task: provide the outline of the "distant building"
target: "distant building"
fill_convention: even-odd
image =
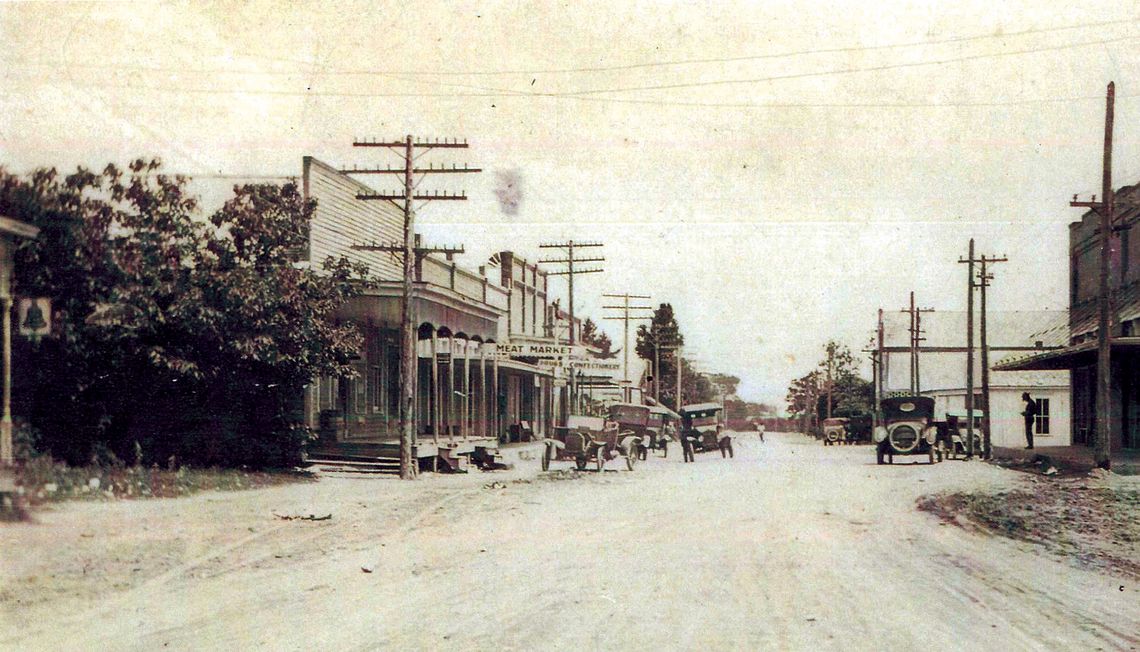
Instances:
[[[1100,234],[1098,214],[1090,210],[1070,226],[1069,268],[1070,272],[1070,308],[1064,349],[1003,360],[996,368],[1006,370],[1029,371],[1072,370],[1072,439],[1075,444],[1093,446],[1096,426],[1097,342],[1099,315]],[[1140,211],[1135,207],[1140,200],[1140,184],[1121,188],[1116,193],[1118,225],[1124,227],[1113,244],[1110,262],[1110,283],[1112,318],[1110,437],[1110,450],[1140,449],[1140,264],[1131,260],[1133,253],[1140,252],[1140,229],[1134,228],[1140,218]]]
[[[994,446],[1015,447],[1025,446],[1022,394],[1027,391],[1038,404],[1042,414],[1034,424],[1036,446],[1062,446],[1071,444],[1070,381],[1068,371],[1033,373],[1017,371],[990,371],[990,407],[991,441]],[[920,393],[934,398],[936,413],[940,418],[950,411],[965,413],[967,392],[966,313],[960,311],[938,312],[922,314],[921,325],[924,332],[917,373]],[[1066,313],[1058,311],[990,312],[987,316],[987,334],[991,363],[1015,353],[1023,355],[1063,344],[1058,338],[1066,321]],[[884,314],[883,390],[888,394],[909,392],[912,370],[909,351],[909,315],[902,313]],[[978,324],[974,326],[974,409],[987,410],[982,391]]]

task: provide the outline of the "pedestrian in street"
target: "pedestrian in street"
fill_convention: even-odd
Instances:
[[[756,421],[754,425],[758,435],[760,442],[764,442],[765,427],[762,422]]]
[[[1030,450],[1034,449],[1033,431],[1035,424],[1035,418],[1039,413],[1039,409],[1036,401],[1032,398],[1028,392],[1023,392],[1022,399],[1025,403],[1025,409],[1020,413],[1024,416],[1025,431],[1025,435],[1027,443],[1026,449]]]
[[[717,427],[716,434],[719,448],[722,453],[722,458],[729,457],[734,457],[731,436],[722,434],[722,426],[718,425]]]
[[[682,432],[681,441],[683,456],[683,461],[687,463],[695,461],[694,450],[694,438],[699,437],[699,433],[694,430],[686,430]]]

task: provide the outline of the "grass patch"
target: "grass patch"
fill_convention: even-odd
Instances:
[[[167,498],[185,496],[205,491],[233,491],[268,487],[298,482],[316,481],[314,474],[297,471],[256,471],[215,468],[202,469],[186,467],[175,469],[119,465],[74,467],[55,462],[47,457],[38,457],[28,461],[18,470],[17,487],[20,496],[30,505],[71,500],[101,500]]]

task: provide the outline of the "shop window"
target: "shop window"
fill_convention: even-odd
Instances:
[[[320,410],[337,409],[336,400],[336,379],[329,377],[321,377],[318,381],[318,394],[319,398],[318,402]]]
[[[1037,407],[1038,413],[1035,419],[1035,430],[1036,434],[1046,435],[1050,434],[1050,415],[1049,411],[1050,405],[1050,399],[1046,398],[1039,398],[1035,400]]]

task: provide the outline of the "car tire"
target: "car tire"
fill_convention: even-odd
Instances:
[[[541,467],[542,471],[548,471],[550,467],[553,446],[547,445],[543,453],[541,463]]]
[[[579,454],[575,459],[576,466],[579,471],[586,469],[587,463],[587,459],[584,454]]]
[[[599,447],[596,453],[595,460],[596,470],[601,473],[604,469],[605,463],[605,456],[604,447]]]

